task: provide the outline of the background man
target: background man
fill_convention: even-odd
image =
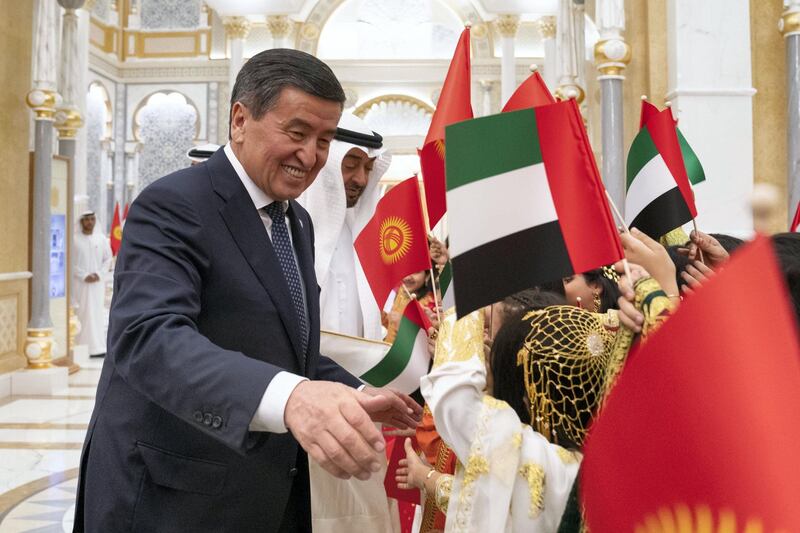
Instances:
[[[378,182],[391,164],[391,156],[383,146],[381,135],[372,131],[360,118],[345,112],[341,118],[325,164],[316,180],[298,200],[309,212],[315,225],[315,270],[321,289],[320,296],[321,328],[327,331],[375,340],[383,339],[380,311],[369,287],[353,247],[354,240],[372,216],[380,196]],[[358,531],[374,531],[389,532],[398,527],[396,505],[390,508],[383,483],[385,460],[379,472],[367,481],[355,479],[340,481],[330,476],[314,463],[310,464],[313,524],[315,533],[328,533]]]
[[[109,333],[110,343],[83,452],[75,522],[76,531],[311,531],[306,452],[333,476],[366,479],[379,468],[384,441],[369,418],[413,428],[422,409],[406,396],[373,389],[356,390],[359,381],[319,353],[319,311],[313,263],[313,225],[306,211],[294,200],[311,184],[324,164],[341,114],[344,92],[330,69],[311,55],[294,50],[272,49],[253,56],[240,70],[231,97],[230,142],[205,163],[184,169],[150,184],[131,207],[117,264]]]
[[[81,214],[78,227],[73,240],[73,256],[74,266],[73,270],[75,298],[77,305],[77,313],[81,326],[76,342],[87,346],[90,357],[103,357],[106,352],[106,336],[105,283],[110,271],[112,255],[108,239],[96,226],[96,217],[94,211],[86,211]]]

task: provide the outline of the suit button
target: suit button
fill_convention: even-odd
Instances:
[[[203,424],[209,426],[212,424],[213,417],[211,413],[205,413],[203,420]]]
[[[200,411],[195,411],[193,414],[194,420],[199,423],[202,423],[203,421],[203,413]]]
[[[212,428],[216,429],[220,427],[221,427],[223,421],[221,417],[219,416],[214,416],[212,422]]]
[[[288,473],[289,477],[296,477],[298,473],[298,469],[295,467],[291,467],[293,468],[290,468]]]

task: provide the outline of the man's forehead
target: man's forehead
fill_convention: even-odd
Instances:
[[[358,147],[353,147],[345,154],[344,158],[353,158],[361,160],[365,159],[369,159],[371,161],[375,161],[376,157],[369,158],[368,153],[364,150]]]

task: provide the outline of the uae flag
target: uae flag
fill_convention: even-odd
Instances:
[[[447,194],[450,247],[457,315],[461,316],[526,288],[616,262],[623,257],[622,249],[578,108],[573,99],[549,105],[500,114],[459,123],[447,128]]]
[[[681,152],[689,181],[693,186],[705,181],[705,173],[697,155],[693,150],[677,125],[677,120],[674,120],[676,133],[677,134]],[[640,118],[640,129],[644,127],[648,121],[660,112],[656,106],[643,99]]]
[[[473,115],[471,104],[470,36],[468,27],[461,34],[448,70],[432,120],[423,147],[419,152],[421,169],[425,191],[425,198],[430,227],[434,227],[446,212],[445,159],[445,127],[456,122],[471,119]]]
[[[629,151],[627,162],[627,189],[625,207],[625,218],[629,227],[635,227],[655,239],[690,221],[697,216],[693,193],[688,177],[674,121],[670,109],[665,109],[652,116],[636,136]]]
[[[430,269],[431,265],[424,221],[421,206],[418,178],[412,177],[399,183],[383,196],[378,203],[374,214],[354,242],[354,247],[379,308],[383,308],[392,290],[408,274]]]
[[[800,406],[800,350],[793,312],[773,248],[768,238],[761,237],[736,251],[726,267],[683,302],[674,315],[631,356],[590,431],[584,449],[580,486],[589,532],[800,532],[800,456],[797,452],[800,428],[796,421]],[[731,306],[731,299],[758,305]]]
[[[411,300],[406,307],[400,322],[395,340],[388,352],[379,362],[359,377],[362,381],[376,387],[389,387],[408,394],[418,389],[420,385],[420,378],[428,373],[430,362],[430,357],[427,344],[427,331],[431,324],[417,300]]]
[[[555,99],[550,92],[538,71],[534,71],[516,90],[503,108],[501,112],[507,112],[556,103]]]

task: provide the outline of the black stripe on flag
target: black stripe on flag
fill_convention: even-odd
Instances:
[[[530,288],[542,283],[574,274],[558,220],[512,234],[460,254],[452,259],[452,264],[457,315],[461,317],[475,310],[498,301],[519,291]]]
[[[675,229],[692,220],[692,216],[679,188],[675,187],[659,196],[642,210],[631,223],[629,227],[635,227],[652,238],[657,239]]]

